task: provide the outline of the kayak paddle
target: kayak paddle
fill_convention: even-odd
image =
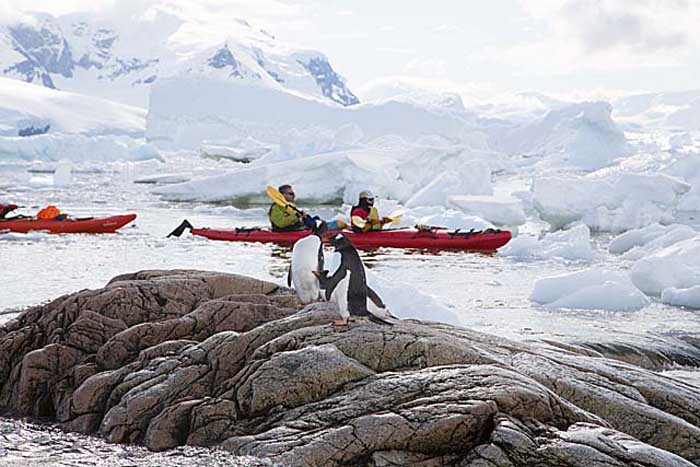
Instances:
[[[390,224],[393,225],[397,225],[401,222],[401,218],[405,211],[406,210],[400,209],[387,216],[392,219],[391,220]]]
[[[168,238],[172,236],[179,237],[181,236],[183,232],[187,229],[192,230],[193,226],[185,219],[182,223],[169,234],[168,234],[166,238]]]

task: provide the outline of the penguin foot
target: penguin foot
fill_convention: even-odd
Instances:
[[[350,320],[348,319],[343,319],[339,320],[336,320],[331,323],[331,326],[336,327],[345,327],[349,326],[350,322]]]

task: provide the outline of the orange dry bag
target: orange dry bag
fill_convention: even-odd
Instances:
[[[54,219],[60,215],[62,215],[57,207],[53,205],[50,205],[45,208],[40,210],[37,215],[38,219],[46,220],[50,220]]]

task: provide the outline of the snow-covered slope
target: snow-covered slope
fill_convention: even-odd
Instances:
[[[72,133],[88,135],[126,135],[144,137],[146,111],[140,108],[117,103],[98,98],[51,89],[0,77],[0,136],[15,136],[45,133]]]
[[[216,11],[206,9],[196,1],[149,0],[145,2],[123,3],[114,6],[114,12],[101,16],[84,13],[55,17],[45,14],[32,14],[29,21],[0,27],[0,75],[49,87],[80,92],[147,108],[149,89],[152,83],[165,76],[185,74],[256,83],[346,105],[356,104],[358,100],[331,66],[326,56],[319,52],[294,48],[279,42],[270,34],[239,19],[218,18]]]

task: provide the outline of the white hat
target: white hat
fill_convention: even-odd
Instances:
[[[366,191],[361,191],[359,194],[359,198],[361,199],[363,198],[374,199],[374,194],[369,190],[364,190]]]

